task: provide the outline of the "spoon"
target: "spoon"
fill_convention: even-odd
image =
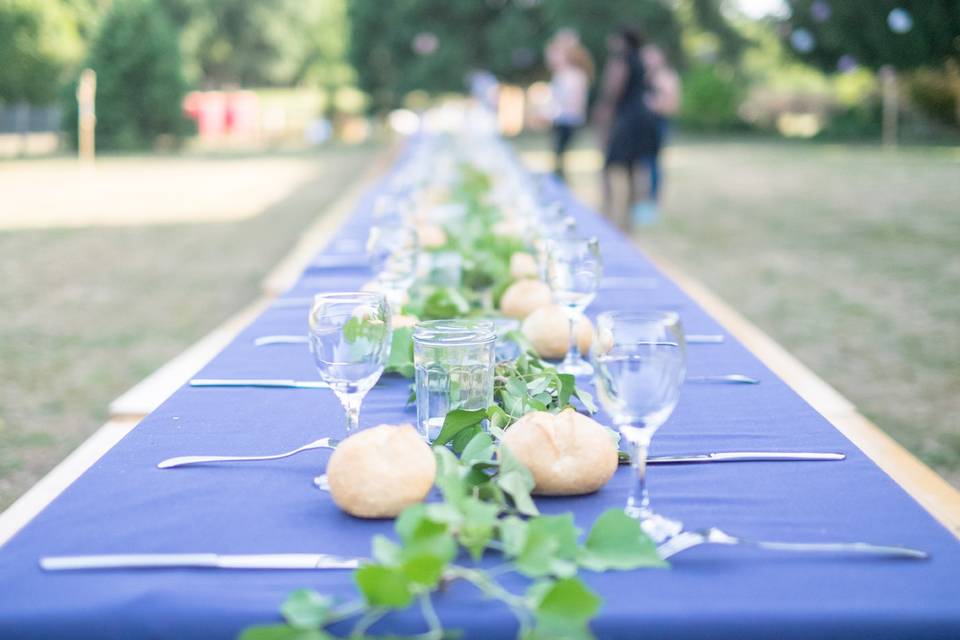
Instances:
[[[292,456],[305,451],[316,449],[335,449],[341,440],[334,438],[327,437],[319,439],[287,452],[273,455],[251,456],[183,456],[166,459],[157,464],[158,469],[166,469],[195,464],[222,462],[265,461],[280,459]]]

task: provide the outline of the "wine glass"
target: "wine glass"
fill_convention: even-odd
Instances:
[[[370,230],[366,247],[371,267],[375,275],[379,290],[383,292],[394,311],[398,313],[405,295],[416,277],[416,265],[418,246],[417,232],[414,228],[404,223],[401,218],[394,216],[381,218]]]
[[[547,259],[547,281],[553,291],[555,302],[565,308],[568,314],[570,334],[568,351],[562,363],[557,367],[558,371],[575,375],[589,375],[593,370],[590,364],[581,357],[577,345],[577,325],[582,314],[595,297],[602,272],[602,265],[598,241],[594,239],[561,238],[550,242]]]
[[[645,312],[613,311],[600,314],[597,319],[595,333],[590,353],[594,367],[596,388],[600,402],[625,440],[631,445],[631,464],[636,476],[625,509],[627,514],[638,519],[646,532],[657,542],[667,539],[682,530],[681,524],[657,514],[651,510],[645,479],[648,448],[653,434],[669,417],[676,406],[686,370],[684,333],[678,314],[671,312]]]
[[[391,341],[390,308],[383,294],[364,292],[320,294],[316,296],[309,316],[310,346],[321,380],[329,385],[339,399],[345,410],[347,419],[346,431],[347,437],[358,429],[360,407],[364,397],[381,376],[388,358]]]

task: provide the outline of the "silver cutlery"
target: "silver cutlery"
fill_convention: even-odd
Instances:
[[[760,380],[741,374],[728,374],[724,375],[686,376],[685,382],[708,383],[720,383],[743,384],[759,384]]]
[[[766,451],[739,451],[737,452],[718,452],[702,454],[654,456],[648,458],[648,464],[698,463],[721,462],[766,461],[838,461],[846,459],[846,454],[831,452],[824,453],[818,452],[788,452]]]
[[[305,344],[309,343],[308,337],[304,335],[268,335],[256,338],[254,341],[254,346],[265,346],[281,344]]]
[[[699,531],[684,531],[670,538],[656,547],[662,559],[667,559],[687,549],[706,544],[735,545],[744,545],[764,550],[809,553],[846,554],[862,554],[880,557],[925,559],[930,556],[924,551],[905,547],[877,545],[859,542],[850,543],[844,542],[809,543],[757,541],[735,537],[717,528],[709,528]]]
[[[157,464],[157,468],[164,469],[196,464],[222,462],[265,461],[281,459],[292,456],[305,451],[324,448],[333,449],[341,442],[335,438],[324,437],[292,450],[280,454],[249,456],[182,456],[166,459]]]
[[[204,379],[196,378],[189,381],[190,387],[248,387],[281,388],[324,389],[329,388],[327,384],[321,381],[307,381],[288,379]]]
[[[40,559],[40,567],[48,571],[97,569],[197,568],[239,569],[356,569],[364,559],[323,554],[305,554],[293,553],[275,554],[229,555],[209,553],[163,554],[126,554],[59,556],[44,557]]]
[[[688,344],[719,344],[725,342],[725,336],[721,334],[687,334],[684,341]]]

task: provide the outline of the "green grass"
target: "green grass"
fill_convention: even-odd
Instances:
[[[297,161],[306,163],[308,179],[297,182],[290,193],[255,216],[246,219],[185,224],[151,224],[0,231],[0,510],[8,505],[105,421],[107,404],[258,296],[262,277],[290,250],[300,235],[363,169],[373,155],[372,149],[338,148],[303,156]],[[148,159],[128,158],[97,166],[98,173],[147,167],[137,175],[155,170]],[[55,188],[63,161],[49,161],[51,188]],[[208,158],[211,169],[229,170],[231,158]],[[252,159],[266,170],[279,160],[264,157]],[[30,170],[44,170],[45,161],[32,161]],[[139,203],[131,199],[130,212],[136,211]],[[184,159],[195,169],[196,158]]]
[[[679,142],[667,151],[667,185],[660,224],[636,233],[641,246],[672,261],[715,291],[856,404],[860,411],[960,488],[960,148],[910,148],[889,152],[873,146],[841,146],[769,141]],[[593,170],[575,172],[570,181],[587,200],[597,197]]]

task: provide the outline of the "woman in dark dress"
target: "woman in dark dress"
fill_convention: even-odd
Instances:
[[[603,209],[622,229],[629,230],[631,211],[648,199],[650,159],[656,155],[659,143],[656,117],[647,104],[645,97],[648,89],[640,50],[643,43],[639,32],[630,28],[622,28],[608,38],[608,60],[604,71],[601,91],[595,111],[595,121],[605,153],[605,162],[603,170]],[[628,195],[626,203],[615,204],[613,196],[613,173],[619,170],[627,173]]]

